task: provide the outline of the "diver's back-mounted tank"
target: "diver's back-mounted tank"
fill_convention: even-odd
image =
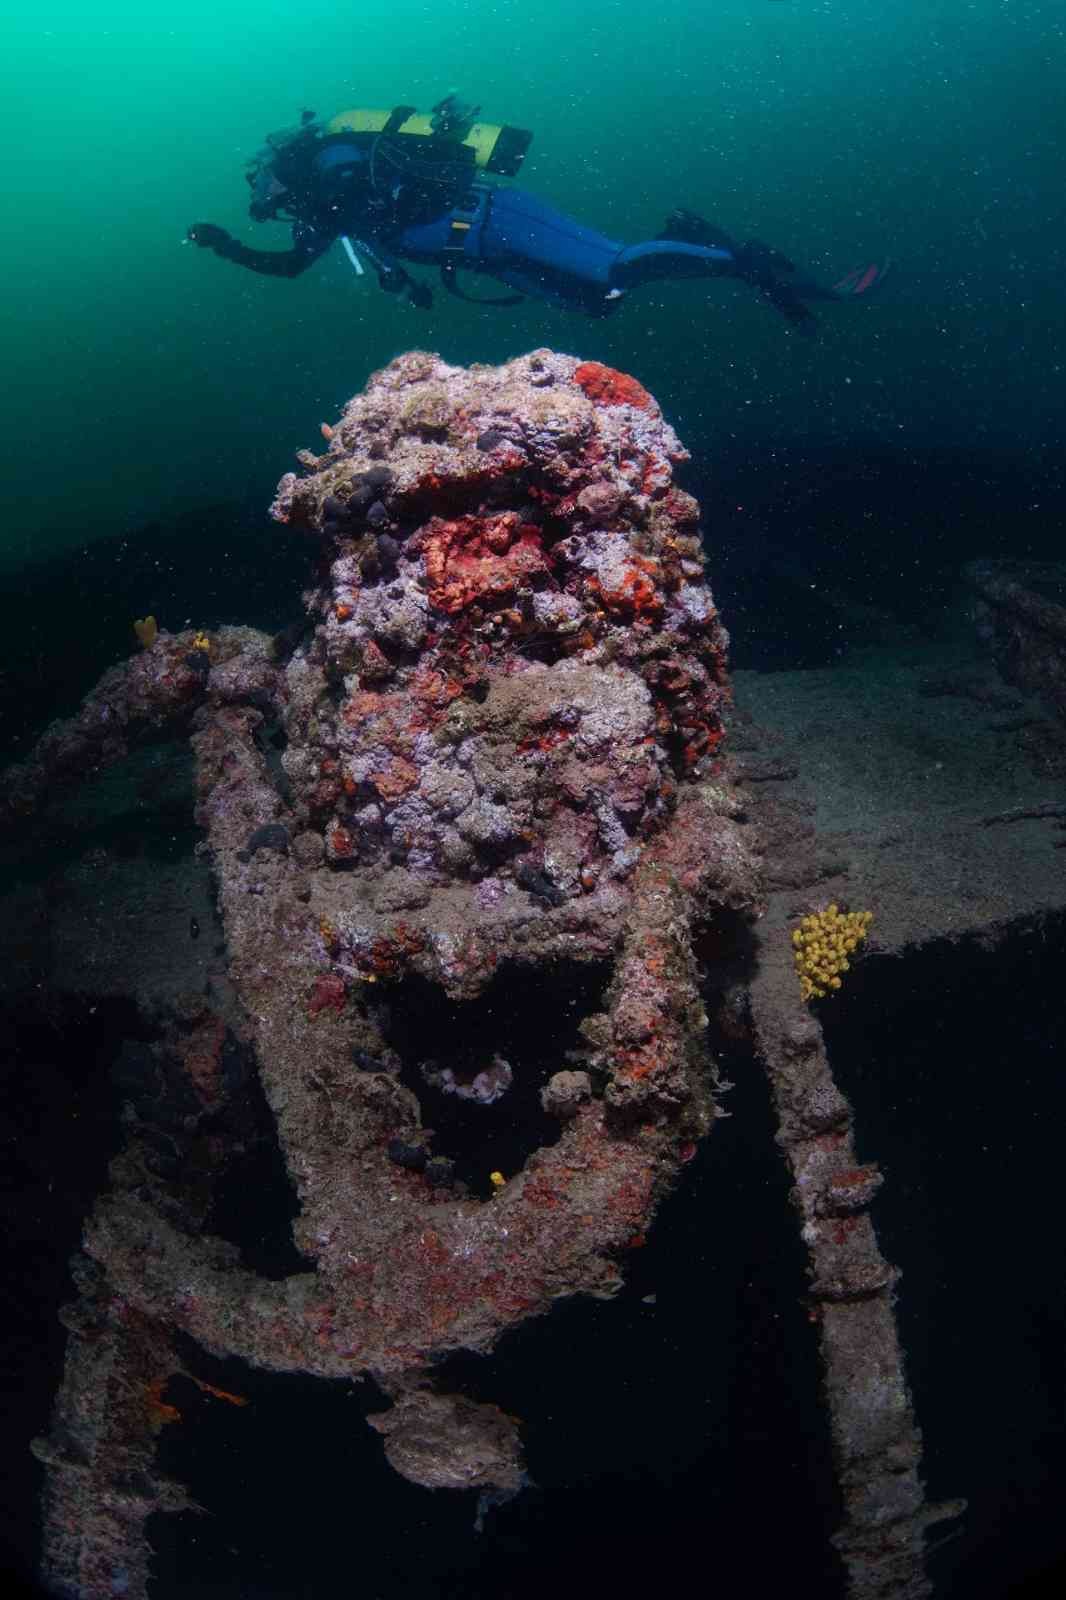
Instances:
[[[427,184],[453,185],[464,170],[511,177],[517,174],[533,137],[530,130],[478,121],[480,107],[465,105],[450,93],[426,115],[405,104],[388,110],[357,108],[340,113],[322,125],[311,111],[303,111],[299,126],[268,135],[265,144],[248,164],[246,178],[253,192],[248,212],[256,222],[296,214],[303,192],[313,187],[316,155],[346,134],[378,135],[374,142],[376,162],[395,171],[401,171]]]
[[[356,132],[385,134],[400,141],[431,141],[438,145],[445,141],[453,147],[454,156],[469,159],[480,171],[513,178],[519,170],[533,136],[530,131],[509,125],[496,125],[475,120],[479,107],[467,110],[456,105],[453,113],[454,96],[449,96],[435,107],[431,114],[422,114],[409,107],[400,107],[389,110],[356,109],[343,112],[332,118],[327,125],[328,133]]]

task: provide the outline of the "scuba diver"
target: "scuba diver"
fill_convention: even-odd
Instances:
[[[406,263],[437,267],[442,285],[452,294],[484,305],[511,305],[529,296],[599,317],[613,311],[630,288],[665,279],[727,277],[747,282],[798,331],[811,332],[816,320],[805,302],[840,299],[867,291],[884,273],[878,266],[858,268],[833,289],[794,277],[795,267],[783,254],[757,241],[741,243],[693,212],[676,209],[657,238],[625,246],[549,207],[526,191],[494,183],[488,175],[515,177],[533,136],[527,130],[479,122],[480,109],[447,94],[426,117],[405,104],[388,111],[358,110],[342,113],[323,125],[307,110],[297,128],[271,135],[245,173],[253,194],[248,212],[255,221],[292,219],[292,249],[271,252],[248,247],[213,223],[195,223],[186,240],[257,273],[286,277],[299,276],[339,238],[357,274],[367,260],[383,288],[424,309],[433,303],[430,287],[410,275]],[[460,272],[491,278],[515,292],[500,296],[470,295],[459,282]]]

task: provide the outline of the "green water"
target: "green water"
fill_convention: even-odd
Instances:
[[[689,443],[710,459],[724,437],[768,448],[783,439],[984,443],[1037,454],[1061,432],[1063,225],[1059,99],[1066,62],[1063,10],[1049,0],[542,0],[375,0],[357,7],[332,0],[159,0],[155,5],[65,0],[15,9],[10,0],[0,34],[0,114],[5,122],[3,468],[3,556],[9,565],[225,498],[262,496],[369,373],[405,347],[429,347],[456,361],[497,360],[543,343],[627,367],[654,391]],[[891,255],[897,264],[877,302],[829,309],[820,342],[800,342],[742,286],[664,285],[631,297],[615,320],[599,323],[541,305],[480,312],[440,294],[424,314],[356,278],[337,247],[299,282],[264,280],[181,243],[193,220],[213,220],[261,247],[285,247],[284,225],[250,223],[242,166],[269,130],[290,124],[305,105],[325,115],[352,105],[430,104],[450,87],[481,102],[485,116],[536,130],[521,184],[623,240],[653,235],[676,203],[777,244],[830,280],[863,261]]]

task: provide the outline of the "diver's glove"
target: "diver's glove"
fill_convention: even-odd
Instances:
[[[224,256],[236,242],[224,228],[210,223],[197,223],[190,226],[186,236],[187,240],[202,248],[208,248]]]
[[[427,286],[410,277],[403,267],[395,263],[378,263],[378,279],[380,287],[387,293],[403,293],[412,305],[420,309],[431,308],[433,299],[432,292]]]

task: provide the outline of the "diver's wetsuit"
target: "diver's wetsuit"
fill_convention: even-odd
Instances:
[[[375,266],[383,288],[406,292],[417,305],[428,305],[430,291],[410,278],[403,262],[440,267],[446,287],[469,299],[455,282],[458,269],[488,276],[517,293],[485,303],[505,304],[527,295],[597,316],[608,314],[627,290],[655,280],[734,276],[752,284],[798,328],[814,323],[804,299],[837,299],[833,290],[781,277],[795,269],[781,254],[753,241],[741,246],[698,216],[675,211],[661,237],[626,246],[553,209],[529,193],[443,166],[413,175],[410,163],[393,160],[393,147],[378,134],[344,133],[323,138],[313,149],[296,200],[292,250],[276,252],[251,249],[210,223],[190,228],[189,239],[253,271],[285,277],[300,275],[342,235]]]

